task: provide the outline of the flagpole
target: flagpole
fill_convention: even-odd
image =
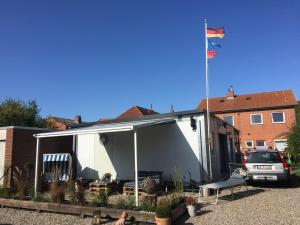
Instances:
[[[212,181],[212,166],[211,149],[211,141],[212,141],[210,137],[210,121],[209,104],[209,85],[208,68],[208,46],[207,29],[207,21],[205,18],[205,46],[206,64],[206,72],[205,76],[206,80],[206,103],[207,121],[207,129],[208,139],[207,137],[208,142],[209,160],[210,180]]]

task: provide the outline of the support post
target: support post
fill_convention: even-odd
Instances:
[[[40,140],[39,138],[35,139],[37,140],[36,143],[36,153],[35,168],[35,173],[34,188],[34,195],[36,196],[38,191],[39,173],[39,150]]]
[[[76,144],[76,135],[73,135],[72,138],[72,172],[71,170],[72,174],[71,175],[72,179],[76,179],[77,175],[77,159]]]
[[[138,135],[137,134],[137,130],[134,130],[134,154],[135,170],[135,205],[138,206],[139,206],[138,185],[138,174],[137,153],[138,140],[137,139]]]
[[[205,52],[206,60],[205,58],[206,72],[205,76],[206,84],[206,103],[207,121],[207,135],[208,145],[209,159],[210,177],[211,182],[213,177],[212,172],[212,166],[211,145],[210,130],[210,121],[209,102],[209,85],[208,66],[208,47],[207,28],[207,21],[205,18]]]

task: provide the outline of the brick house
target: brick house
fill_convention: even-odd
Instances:
[[[250,148],[254,148],[263,146],[264,147],[281,150],[284,150],[286,143],[285,135],[295,123],[295,108],[297,104],[294,94],[291,90],[284,90],[278,91],[257,93],[251,94],[235,95],[233,89],[229,87],[227,96],[214,98],[209,98],[209,111],[230,124],[240,131],[240,141],[241,149],[244,151]],[[201,109],[206,109],[206,99],[203,99],[197,108]]]
[[[35,167],[36,149],[36,140],[33,136],[33,134],[47,132],[52,130],[41,128],[26,127],[14,126],[10,126],[6,127],[0,127],[0,186],[3,185],[11,188],[12,175],[11,177],[11,169],[5,177],[4,172],[9,168],[17,167],[22,168],[25,163],[31,163]],[[43,139],[40,144],[40,157],[45,153],[72,153],[72,137],[61,137],[63,138]],[[29,175],[29,177],[33,182],[34,174],[34,168]],[[40,162],[41,167],[42,162]]]
[[[65,130],[71,126],[75,124],[80,124],[81,122],[81,117],[82,116],[78,115],[73,118],[75,119],[69,119],[53,116],[51,116],[47,118],[47,122],[48,122],[50,126],[57,130]]]
[[[104,118],[99,119],[98,122],[110,122],[114,120],[118,120],[127,119],[135,117],[139,117],[143,116],[159,114],[159,113],[151,109],[144,108],[139,106],[133,106],[115,118],[110,119],[108,118],[102,119]]]

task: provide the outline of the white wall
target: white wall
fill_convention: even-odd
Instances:
[[[193,179],[200,181],[200,170],[201,168],[199,159],[202,157],[199,151],[199,126],[195,132],[191,128],[189,118],[184,118],[174,123],[138,129],[138,170],[163,171],[165,179],[170,179],[170,176],[175,166],[179,166],[185,178],[187,182],[189,179],[188,171],[190,171]],[[102,177],[104,173],[111,172],[114,178],[117,174],[120,179],[134,179],[134,159],[133,136],[133,132],[128,132],[110,133],[106,134],[108,138],[108,142],[105,147],[100,141],[99,134],[79,135],[77,139],[77,156],[78,158],[77,173],[81,175],[86,179],[98,179]],[[205,148],[205,143],[200,147]]]
[[[5,154],[6,138],[6,129],[2,130],[0,130],[0,178],[2,178],[0,181],[0,185],[4,184],[3,183],[3,178],[2,177],[4,173],[4,160]]]
[[[189,181],[189,176],[188,171],[191,172],[192,179],[199,181],[208,180],[209,162],[209,154],[207,148],[204,115],[196,116],[197,131],[193,131],[190,122],[190,117],[183,118],[176,121],[176,123],[158,125],[144,128],[138,129],[138,170],[157,171],[162,171],[165,179],[169,180],[172,172],[175,166],[179,166],[182,170],[185,181]],[[114,178],[117,174],[120,179],[134,179],[134,158],[133,135],[132,130],[131,131],[106,134],[109,140],[105,146],[100,142],[98,134],[80,135],[78,137],[77,153],[78,161],[78,174],[83,174],[85,179],[98,179],[102,177],[104,173],[111,172]],[[217,120],[212,119],[212,129],[214,142],[212,152],[212,160],[213,176],[215,180],[220,178],[220,156]]]

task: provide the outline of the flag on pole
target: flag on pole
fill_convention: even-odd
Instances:
[[[223,38],[224,36],[224,28],[207,28],[207,38]]]
[[[211,48],[217,47],[221,48],[221,45],[216,43],[217,42],[212,42],[209,38],[208,41],[208,46],[209,50]]]
[[[211,59],[215,57],[217,53],[216,54],[216,50],[207,50],[207,55],[208,59]]]

